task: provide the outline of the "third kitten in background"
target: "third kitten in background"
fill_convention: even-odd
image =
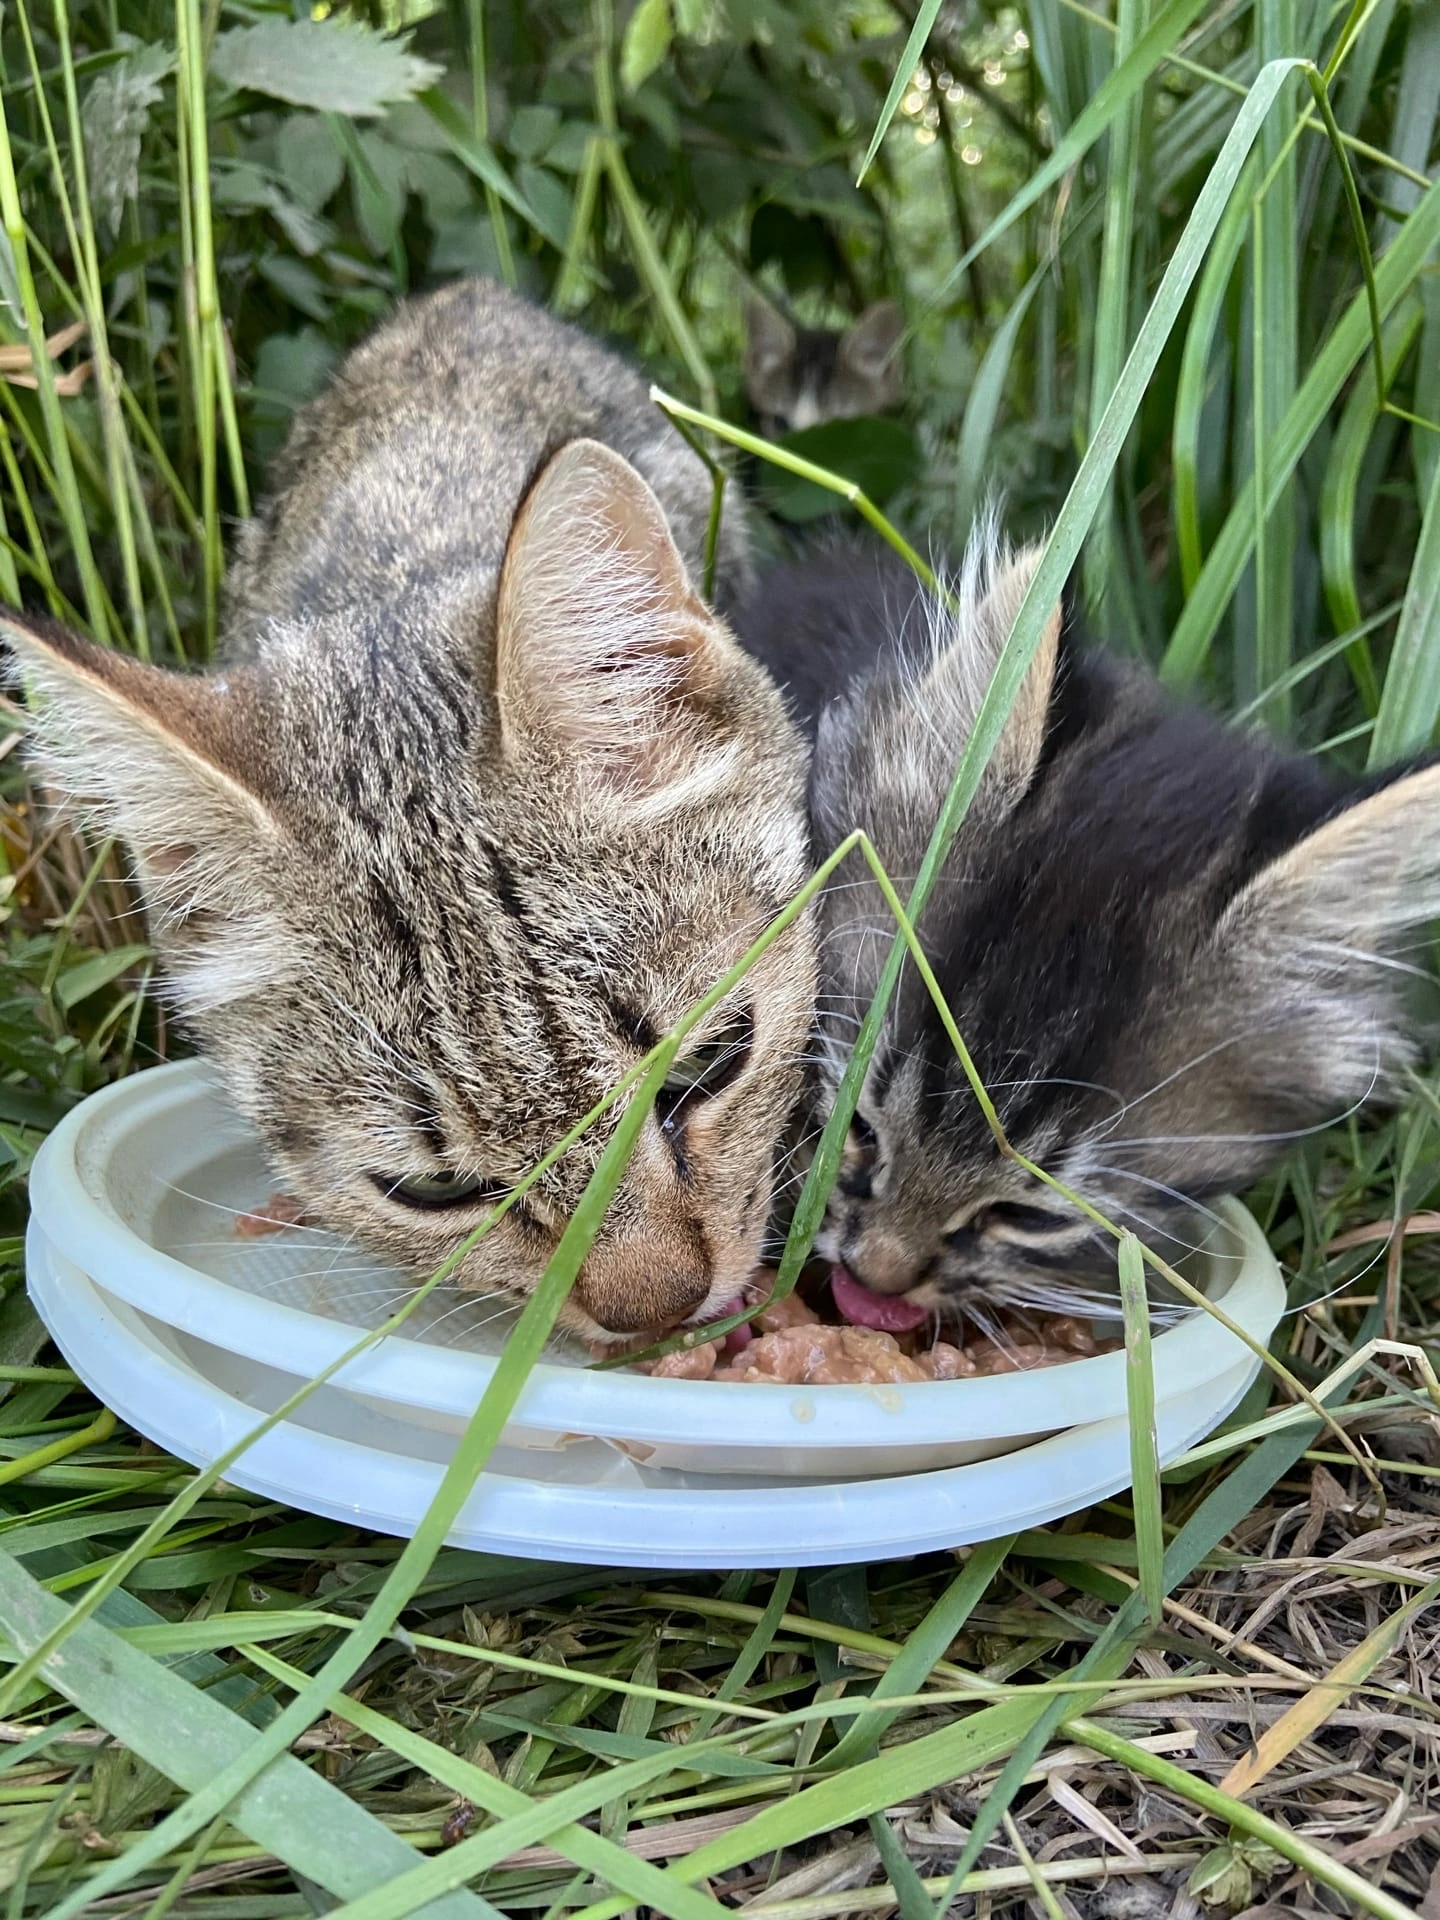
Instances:
[[[1149,672],[1079,643],[1057,609],[918,929],[940,984],[1013,1145],[1171,1258],[1205,1238],[1211,1198],[1247,1186],[1297,1138],[1393,1092],[1414,1054],[1402,992],[1411,969],[1396,963],[1408,935],[1440,912],[1440,766],[1392,768],[1357,782],[1167,698]],[[1011,557],[990,537],[969,554],[950,609],[923,593],[906,567],[883,550],[845,546],[772,571],[737,621],[743,640],[774,674],[815,746],[810,795],[817,856],[864,827],[903,894],[909,889],[1038,554]],[[1115,1242],[998,1152],[921,980],[906,968],[864,1085],[841,1172],[817,1245],[872,1290],[982,1323],[995,1307],[1072,1307],[1112,1288]],[[857,854],[823,896],[817,1119],[824,1120],[895,934],[883,897]]]
[[[771,438],[829,421],[881,414],[898,405],[904,394],[904,377],[899,351],[904,322],[899,306],[890,300],[872,304],[847,331],[797,328],[764,301],[754,300],[747,307],[746,393],[762,432]]]

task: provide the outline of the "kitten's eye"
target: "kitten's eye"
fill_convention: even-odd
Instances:
[[[753,1041],[753,1017],[748,1008],[732,1020],[711,1039],[674,1062],[656,1098],[656,1111],[663,1127],[671,1125],[679,1108],[697,1099],[713,1097],[735,1082],[747,1062]]]
[[[873,1196],[873,1181],[879,1148],[877,1129],[857,1110],[853,1115],[842,1156],[841,1167],[836,1182],[836,1190],[847,1198],[857,1200],[870,1200]]]
[[[480,1178],[451,1171],[392,1179],[373,1175],[374,1183],[386,1197],[416,1209],[437,1210],[466,1204],[493,1203],[504,1197],[509,1189]]]
[[[971,1224],[974,1231],[994,1227],[1028,1236],[1050,1235],[1070,1229],[1075,1223],[1064,1216],[1043,1208],[1012,1202],[996,1202],[986,1206]]]

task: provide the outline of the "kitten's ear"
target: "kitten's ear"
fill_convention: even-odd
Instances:
[[[46,780],[129,844],[160,931],[175,931],[193,912],[234,917],[246,911],[239,855],[278,845],[282,832],[251,774],[265,732],[246,674],[222,678],[165,671],[75,636],[55,623],[0,608],[0,637],[8,644],[26,693],[31,736]]]
[[[886,300],[871,305],[842,337],[839,348],[839,358],[853,371],[871,382],[899,384],[900,371],[895,353],[904,330],[903,314],[897,302]]]
[[[1219,937],[1227,946],[1247,945],[1257,953],[1278,957],[1287,951],[1308,951],[1315,972],[1337,979],[1349,968],[1372,972],[1367,955],[1385,952],[1406,929],[1440,918],[1440,764],[1401,773],[1335,813],[1261,870],[1231,902],[1218,926]]]
[[[958,589],[959,611],[948,620],[948,635],[937,658],[910,700],[924,717],[936,752],[943,760],[938,791],[948,785],[960,749],[968,739],[1002,651],[1042,556],[1040,547],[1032,547],[1011,558],[991,558],[986,582],[980,585],[979,563],[968,563]],[[1029,787],[1041,757],[1054,687],[1063,617],[1058,604],[1049,615],[1037,650],[987,768],[980,796],[1003,811],[1014,805]]]
[[[792,362],[797,348],[797,335],[789,322],[766,302],[756,299],[746,303],[747,346],[746,371],[748,381],[766,381],[772,379]]]
[[[634,797],[672,795],[699,780],[730,740],[717,714],[734,660],[733,642],[695,593],[656,496],[636,471],[614,451],[594,441],[576,440],[561,450],[543,471],[521,509],[507,547],[500,584],[495,673],[502,750],[512,761],[538,755],[595,788]]]

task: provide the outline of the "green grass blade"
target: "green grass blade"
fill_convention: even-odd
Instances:
[[[753,1676],[768,1653],[792,1597],[796,1581],[796,1570],[787,1568],[778,1574],[765,1608],[753,1627],[731,1668],[715,1694],[716,1702],[733,1702]],[[713,1708],[697,1716],[692,1741],[703,1740],[720,1716]]]
[[[927,40],[940,10],[941,0],[922,0],[897,65],[871,139],[857,176],[856,186],[862,183],[880,147],[913,75],[922,58]]]
[[[1423,322],[1415,389],[1415,410],[1420,418],[1440,423],[1440,277],[1432,274],[1422,280],[1420,288]],[[1413,451],[1417,481],[1423,495],[1428,492],[1434,469],[1440,462],[1440,432],[1425,432],[1414,435]]]
[[[1430,746],[1440,711],[1440,466],[1438,462],[1433,471],[1423,522],[1371,740],[1369,763],[1373,768]]]
[[[1253,475],[1241,487],[1173,633],[1162,664],[1162,675],[1174,688],[1190,687],[1199,673],[1254,544],[1255,488]],[[1269,451],[1267,479],[1272,496],[1287,481],[1371,341],[1369,293],[1362,288],[1323,343],[1277,429]],[[1375,269],[1376,295],[1382,320],[1414,284],[1440,234],[1440,186],[1431,186]]]
[[[0,92],[0,219],[9,245],[20,290],[26,331],[54,476],[54,493],[80,577],[87,620],[96,638],[107,638],[110,628],[107,597],[97,569],[65,421],[56,389],[53,368],[45,348],[45,327],[30,262],[26,227],[20,203],[6,100]]]
[[[1243,1801],[1223,1793],[1200,1776],[1138,1746],[1110,1730],[1081,1717],[1071,1721],[1069,1730],[1082,1742],[1233,1827],[1261,1841],[1349,1901],[1354,1910],[1378,1916],[1380,1920],[1414,1920],[1414,1910],[1289,1827],[1266,1816]]]
[[[422,1735],[340,1694],[333,1709],[387,1748],[494,1816],[496,1824],[428,1862],[413,1862],[404,1876],[377,1887],[333,1911],[346,1920],[400,1920],[442,1898],[522,1847],[539,1844],[552,1846],[631,1899],[680,1920],[718,1920],[727,1910],[710,1895],[693,1890],[613,1841],[577,1823],[617,1794],[629,1793],[682,1764],[679,1751],[674,1748],[587,1779],[576,1786],[537,1800]],[[255,1663],[299,1691],[309,1679],[303,1672],[257,1650]]]
[[[1273,434],[1293,401],[1297,378],[1298,328],[1296,156],[1288,127],[1277,113],[1268,117],[1259,142],[1258,162],[1267,181],[1254,214],[1252,294],[1253,448],[1256,489],[1254,620],[1247,657],[1237,657],[1236,687],[1250,699],[1262,688],[1281,684],[1293,660],[1296,514],[1293,484],[1280,484],[1272,499],[1266,470]],[[1296,53],[1295,0],[1257,0],[1255,37],[1262,62]],[[1290,730],[1291,702],[1281,691],[1268,701],[1262,718],[1282,735]],[[1289,88],[1286,104],[1293,124],[1295,91]]]
[[[1141,150],[1142,94],[1136,93],[1116,116],[1109,133],[1109,158],[1106,177],[1098,298],[1091,365],[1089,421],[1097,422],[1110,398],[1131,336],[1131,296],[1137,195]],[[1113,497],[1102,506],[1085,550],[1084,567],[1086,601],[1093,610],[1107,601],[1111,576],[1118,560]],[[1118,69],[1130,55],[1148,20],[1148,0],[1117,0],[1114,64]]]
[[[1361,472],[1381,411],[1381,400],[1372,381],[1357,380],[1347,400],[1327,458],[1321,488],[1319,517],[1322,579],[1332,621],[1341,634],[1363,625],[1355,557],[1356,503]],[[1391,376],[1406,358],[1421,327],[1423,309],[1418,299],[1408,298],[1384,325],[1382,336],[1385,365]],[[1349,657],[1352,674],[1368,713],[1376,714],[1379,702],[1379,683],[1369,645],[1358,639]]]
[[[87,1621],[67,1638],[63,1651],[44,1667],[47,1682],[133,1751],[190,1790],[197,1790],[246,1751],[257,1735],[254,1728],[205,1692],[162,1667],[96,1621]],[[254,1841],[343,1900],[389,1880],[416,1861],[415,1849],[312,1769],[283,1752],[228,1806],[228,1817]],[[28,1650],[39,1645],[65,1615],[64,1604],[50,1596],[8,1555],[0,1553],[0,1615],[17,1645]],[[429,1910],[432,1920],[478,1920],[494,1911],[470,1894],[459,1894]]]
[[[1048,259],[1040,264],[1016,297],[992,337],[978,369],[966,402],[955,465],[956,475],[953,521],[957,546],[969,538],[980,500],[982,484],[991,467],[991,441],[1019,336],[1033,297],[1053,268]]]
[[[1202,508],[1200,475],[1202,427],[1206,419],[1219,320],[1249,228],[1250,183],[1259,171],[1253,161],[1220,225],[1199,282],[1183,349],[1172,430],[1173,490],[1175,532],[1182,582],[1187,596],[1192,593],[1203,567]]]
[[[1152,1627],[1159,1625],[1163,1616],[1164,1580],[1163,1573],[1164,1541],[1149,1307],[1142,1250],[1133,1232],[1121,1236],[1118,1258],[1120,1291],[1125,1330],[1127,1412],[1129,1421],[1132,1496],[1140,1589]]]
[[[1012,1534],[974,1547],[962,1567],[927,1615],[908,1636],[904,1648],[879,1679],[870,1696],[872,1702],[919,1692],[932,1669],[944,1656],[1000,1570],[1015,1540]],[[882,1715],[853,1723],[827,1757],[826,1765],[835,1771],[873,1756],[894,1715]]]
[[[937,1908],[931,1901],[919,1873],[883,1811],[869,1815],[868,1825],[887,1880],[894,1891],[900,1920],[939,1920]]]
[[[1047,162],[1039,168],[946,276],[934,298],[937,303],[947,295],[972,262],[1010,229],[1044,194],[1074,168],[1144,86],[1158,63],[1171,51],[1202,10],[1206,0],[1171,0],[1141,37],[1130,54],[1101,85],[1056,146]]]

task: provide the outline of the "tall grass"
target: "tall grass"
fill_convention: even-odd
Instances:
[[[697,0],[425,13],[408,44],[338,14],[291,38],[289,12],[112,2],[39,17],[21,1],[4,19],[0,174],[0,585],[114,644],[170,661],[204,659],[216,634],[224,543],[292,406],[390,299],[450,270],[489,269],[638,348],[694,428],[739,410],[738,294],[746,283],[829,320],[883,291],[907,301],[912,469],[872,501],[862,431],[834,442],[832,489],[908,552],[962,541],[987,487],[1048,541],[906,910],[915,916],[974,792],[1059,588],[1075,566],[1094,626],[1168,675],[1357,765],[1428,744],[1440,713],[1440,325],[1433,29],[1396,5],[1120,0],[1113,20],[1071,0],[968,18],[796,0],[787,36]],[[1033,1853],[1014,1821],[1029,1773],[1054,1737],[1078,1742],[1235,1832],[1211,1831],[1235,1887],[1289,1861],[1358,1911],[1409,1912],[1415,1861],[1391,1858],[1405,1897],[1244,1799],[1261,1774],[1215,1786],[1155,1754],[1132,1709],[1160,1697],[1167,1606],[1316,1441],[1318,1421],[1288,1408],[1205,1450],[1163,1489],[1154,1466],[1138,1249],[1124,1245],[1137,1497],[1087,1528],[996,1543],[953,1565],[640,1587],[444,1549],[444,1533],[489,1455],[602,1214],[683,1028],[635,1075],[621,1124],[415,1539],[403,1547],[283,1514],[114,1438],[63,1370],[36,1366],[43,1338],[23,1299],[14,1237],[0,1322],[0,1618],[9,1670],[0,1690],[0,1867],[12,1913],[65,1917],[134,1888],[137,1912],[285,1916],[331,1903],[366,1920],[518,1910],[714,1916],[729,1873],[852,1823],[869,1823],[884,1895],[777,1907],[789,1919],[870,1904],[924,1920],[967,1891],[1025,1890],[1055,1911],[1063,1863]],[[0,1136],[10,1229],[20,1226],[25,1166],[45,1128],[80,1092],[164,1048],[115,853],[50,834],[6,757],[7,981],[0,1003]],[[1357,1269],[1337,1226],[1427,1208],[1440,1181],[1434,1092],[1418,1084],[1413,1108],[1369,1134],[1354,1128],[1257,1196],[1306,1300]],[[1391,1659],[1432,1587],[1423,1586],[1307,1687],[1262,1757],[1272,1773]],[[800,1203],[781,1283],[799,1270],[904,949],[901,932]],[[983,1777],[939,1878],[919,1875],[884,1810]],[[1308,1393],[1378,1321],[1297,1320],[1285,1354]],[[1389,1412],[1428,1404],[1373,1360],[1331,1399],[1361,1388]],[[704,1816],[662,1867],[635,1836]],[[981,1657],[980,1616],[1016,1643],[1014,1660]],[[309,1738],[343,1760],[340,1779],[288,1752]],[[1012,1833],[1015,1865],[976,1864],[999,1831]],[[506,1611],[537,1624],[541,1646],[511,1638]],[[1417,1330],[1433,1317],[1423,1287],[1404,1296]],[[1235,1677],[1209,1668],[1183,1677],[1191,1694]],[[801,435],[780,461],[815,477]],[[440,1831],[456,1795],[474,1831]]]

